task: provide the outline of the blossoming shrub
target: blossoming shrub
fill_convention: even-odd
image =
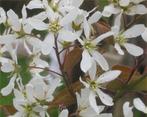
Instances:
[[[24,4],[21,11],[21,18],[11,9],[6,11],[0,6],[0,26],[2,30],[0,37],[0,78],[1,86],[0,107],[4,117],[69,117],[133,117],[133,113],[138,113],[138,115],[147,114],[146,98],[146,92],[147,87],[145,85],[147,74],[140,74],[137,69],[141,63],[136,60],[145,53],[143,49],[129,41],[132,39],[143,39],[145,44],[147,41],[147,27],[143,24],[135,23],[139,18],[147,13],[147,9],[144,4],[147,0],[109,0],[104,2],[104,8],[100,10],[98,6],[89,11],[82,9],[81,6],[85,0],[31,0],[28,4]],[[112,66],[107,60],[104,53],[112,53],[109,49],[111,47],[114,51],[116,56],[121,55],[130,54],[136,61],[135,67],[131,68],[123,66]],[[40,12],[31,16],[27,14],[32,10],[39,10]],[[102,33],[96,34],[96,25]],[[126,23],[127,17],[131,17],[132,21]],[[110,25],[108,22],[109,18],[114,19]],[[125,98],[128,94],[129,98]],[[102,30],[107,29],[107,31]]]

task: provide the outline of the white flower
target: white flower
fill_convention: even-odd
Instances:
[[[141,35],[145,42],[146,41],[147,43],[147,29],[146,27],[144,31]]]
[[[58,117],[68,117],[68,113],[69,113],[67,109],[66,109],[62,110],[62,111],[59,115]]]
[[[123,113],[124,117],[133,117],[133,110],[132,112],[133,106],[130,107],[129,104],[129,102],[125,102],[123,105]]]
[[[108,113],[107,115],[106,113],[104,114],[105,113],[99,114],[103,111],[104,107],[105,106],[98,106],[99,112],[100,113],[96,113],[92,107],[91,107],[89,103],[89,99],[84,97],[88,97],[89,95],[89,89],[85,88],[83,89],[81,89],[81,93],[80,94],[76,93],[78,107],[77,111],[79,116],[82,117],[101,117],[105,116],[108,117],[112,117],[112,115]]]
[[[102,14],[103,14],[103,16],[109,17],[113,14],[118,14],[116,15],[123,13],[127,14],[128,15],[134,15],[138,14],[142,15],[147,13],[147,9],[143,4],[139,4],[143,1],[145,0],[138,0],[140,1],[136,0],[137,1],[129,0],[116,0],[118,1],[111,0],[111,3],[109,5],[105,6],[105,7]]]
[[[0,24],[3,23],[5,24],[7,19],[6,16],[6,14],[3,8],[1,6],[0,9]]]
[[[140,98],[135,98],[133,101],[134,107],[138,110],[146,114],[147,114],[147,107]]]
[[[91,32],[88,22],[87,23],[86,18],[84,22],[85,27],[84,25],[84,31],[85,37],[81,39],[79,39],[79,41],[81,44],[83,48],[82,58],[80,66],[83,72],[87,72],[91,67],[92,65],[92,61],[96,61],[97,64],[100,65],[103,70],[107,71],[109,68],[109,66],[107,62],[103,56],[102,54],[97,51],[97,46],[99,42],[112,35],[114,34],[112,32],[108,32],[103,34],[99,36],[95,39],[92,39],[91,35],[90,37],[90,30]]]
[[[133,44],[129,43],[127,39],[131,38],[135,38],[139,36],[143,33],[144,29],[144,25],[142,24],[138,24],[131,27],[132,28],[125,30],[127,31],[120,31],[119,26],[116,26],[112,27],[112,32],[114,32],[114,38],[115,44],[114,46],[117,51],[120,55],[124,55],[124,51],[120,48],[123,47],[128,51],[128,53],[134,56],[139,56],[143,54],[143,49],[138,46],[137,46]]]
[[[1,89],[1,92],[3,96],[6,96],[10,94],[13,90],[15,86],[15,80],[18,78],[20,78],[19,72],[20,66],[18,64],[17,57],[16,53],[17,55],[17,48],[18,47],[14,48],[12,46],[8,46],[10,47],[7,47],[7,49],[10,54],[12,58],[12,61],[11,59],[1,58],[0,59],[1,65],[2,63],[1,70],[1,71],[7,73],[11,73],[10,78],[9,84],[5,87]]]
[[[17,81],[17,84],[19,89],[14,89],[14,94],[15,98],[13,100],[13,104],[17,112],[13,115],[10,117],[26,117],[30,116],[35,117],[49,117],[48,113],[47,112],[48,106],[48,102],[52,101],[53,99],[53,94],[55,90],[59,85],[60,87],[60,79],[54,78],[50,77],[52,76],[45,77],[37,76],[36,74],[36,76],[32,78],[30,82],[25,86],[23,86],[22,81]],[[64,115],[65,112],[61,113]]]
[[[113,104],[113,99],[108,95],[104,93],[101,89],[102,87],[103,89],[103,84],[106,83],[107,83],[115,79],[119,76],[121,72],[118,70],[111,70],[113,71],[109,71],[104,73],[98,77],[95,77],[95,75],[93,75],[94,71],[93,74],[92,72],[89,73],[92,73],[92,74],[90,74],[90,80],[89,78],[86,82],[84,81],[80,78],[80,80],[83,84],[85,87],[90,89],[89,100],[91,106],[98,114],[99,112],[99,110],[96,103],[96,99],[95,99],[98,95],[99,97],[103,104],[104,103],[105,105],[112,106]]]

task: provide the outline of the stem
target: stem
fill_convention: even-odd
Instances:
[[[66,73],[64,72],[62,64],[60,59],[60,55],[58,45],[57,38],[55,38],[55,48],[54,48],[58,62],[60,68],[63,78],[64,81],[67,87],[69,92],[71,95],[72,96],[76,99],[76,97],[71,86],[70,85],[67,79],[68,78]]]
[[[62,77],[63,77],[63,75],[59,73],[47,68],[43,68],[34,66],[28,66],[31,68],[40,69],[48,71],[56,74]]]

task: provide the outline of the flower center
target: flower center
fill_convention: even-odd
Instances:
[[[115,38],[115,42],[121,45],[124,45],[127,41],[127,40],[123,35],[119,35]]]
[[[50,23],[49,26],[49,31],[55,33],[57,33],[61,28],[60,24],[59,24],[58,20],[55,21]]]
[[[88,50],[91,50],[96,49],[96,46],[91,43],[90,41],[87,41],[85,42],[83,47]]]

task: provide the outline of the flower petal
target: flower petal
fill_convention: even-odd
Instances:
[[[49,33],[42,43],[42,45],[41,50],[44,55],[48,55],[51,51],[53,49],[54,43],[54,35],[51,33]]]
[[[136,25],[135,25],[130,28],[123,33],[123,34],[125,37],[126,38],[132,38],[140,36],[144,31],[145,30],[145,26],[142,24],[138,24]]]
[[[124,43],[124,46],[129,53],[134,56],[139,56],[143,54],[143,49],[140,47],[130,43],[126,43],[125,45]]]
[[[124,51],[123,51],[118,43],[115,43],[114,47],[116,50],[120,55],[124,55]]]
[[[117,78],[121,73],[121,71],[117,70],[113,70],[106,72],[101,75],[100,76],[97,80],[98,83],[104,83],[109,82]]]
[[[145,31],[141,34],[143,35],[141,35],[145,42],[146,41],[147,43],[147,28],[145,28]]]
[[[125,102],[123,106],[123,113],[124,117],[133,117],[133,113],[132,110],[134,108],[129,106],[129,102]]]
[[[96,94],[95,93],[91,91],[89,97],[89,101],[90,105],[94,110],[98,115],[100,112],[100,111],[97,105],[96,98]]]
[[[68,113],[69,113],[67,109],[66,109],[62,110],[62,111],[59,116],[60,117],[68,117]]]
[[[82,59],[80,65],[81,70],[86,73],[91,67],[92,65],[92,58],[88,52],[87,50],[84,50],[82,54]]]
[[[103,104],[107,105],[108,106],[113,106],[114,103],[113,102],[112,96],[111,98],[110,96],[106,94],[102,91],[99,89],[96,90],[96,91],[99,96],[99,97]]]
[[[143,102],[140,98],[135,98],[133,101],[133,103],[136,109],[138,109],[138,110],[143,112],[147,114],[147,109],[145,108],[147,108]]]
[[[93,14],[92,15],[88,20],[88,23],[91,24],[96,23],[98,20],[99,22],[99,20],[102,16],[101,12],[98,11]]]
[[[70,31],[66,30],[62,30],[59,35],[59,39],[69,42],[71,42],[75,41],[78,37],[76,34]]]
[[[16,78],[16,76],[13,76],[10,80],[8,85],[0,90],[2,91],[1,92],[3,96],[5,96],[9,95],[12,91],[14,87],[14,83]]]
[[[103,70],[107,71],[109,68],[109,66],[106,60],[103,56],[103,55],[96,51],[91,52],[92,55],[94,60],[98,63]]]

